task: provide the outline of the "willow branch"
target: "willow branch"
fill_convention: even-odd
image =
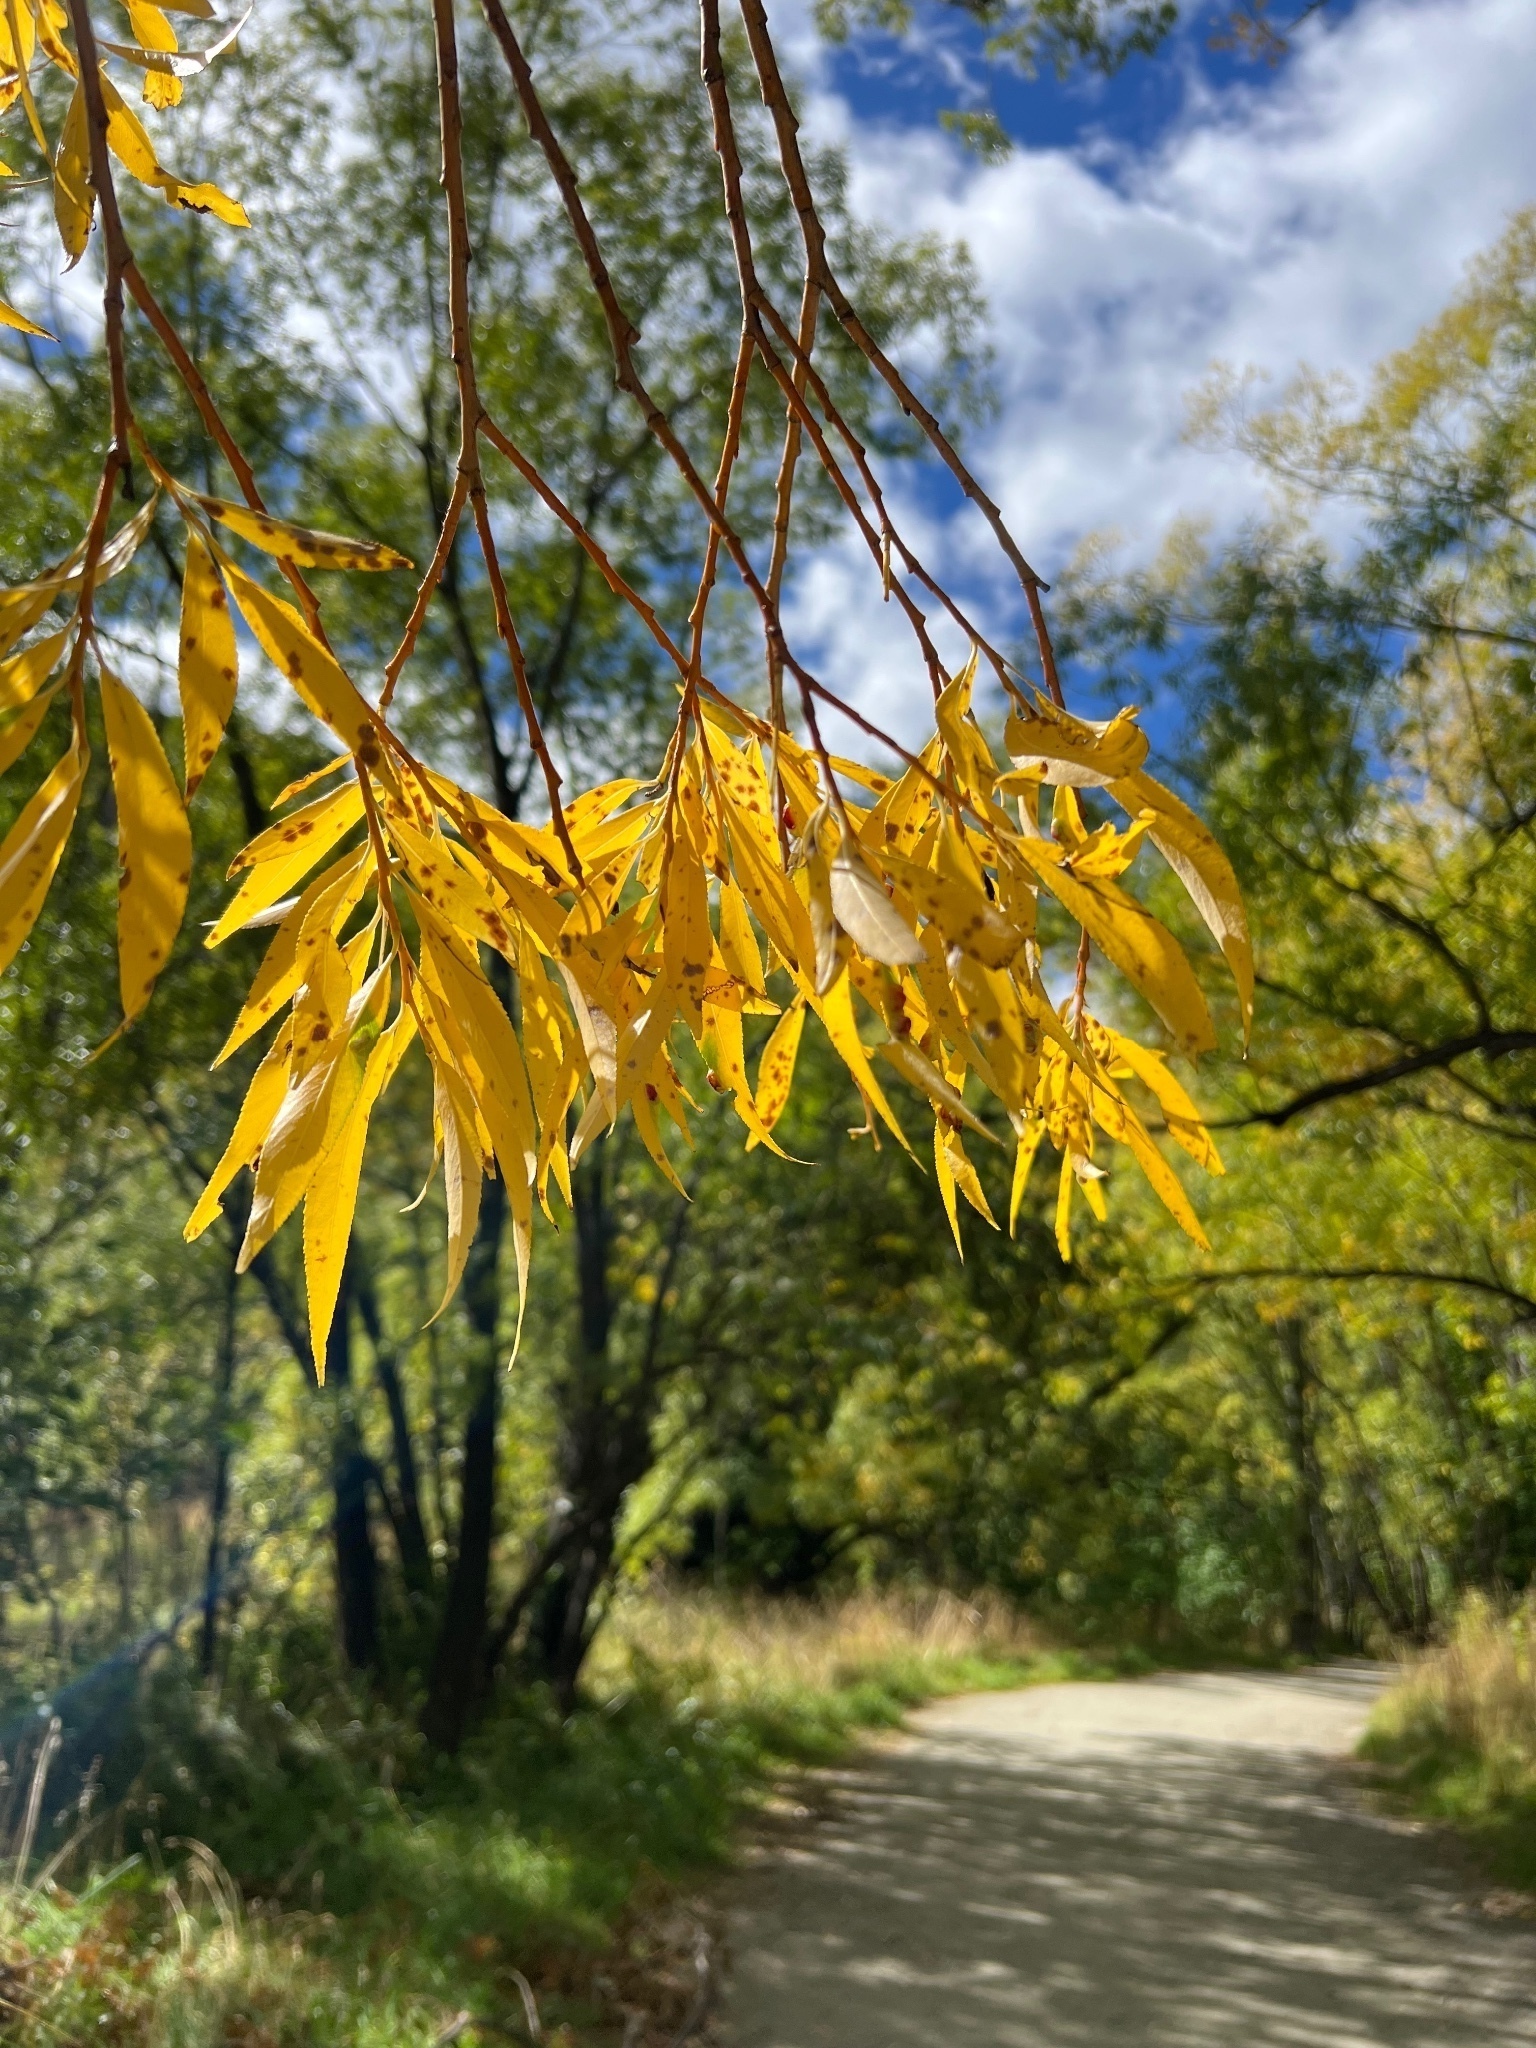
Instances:
[[[491,523],[479,455],[481,409],[474,364],[469,278],[472,255],[463,169],[463,125],[453,0],[433,0],[434,37],[438,72],[442,172],[449,227],[451,357],[456,371],[460,409],[460,447],[457,472],[469,501],[491,589],[498,631],[507,651],[531,750],[539,761],[546,786],[554,828],[578,883],[583,871],[569,833],[561,797],[561,779],[544,738],[530,686],[525,656],[515,627]]]
[[[787,648],[778,609],[752,565],[742,541],[640,373],[633,354],[640,334],[619,300],[590,219],[581,198],[577,176],[549,122],[524,53],[501,0],[481,0],[485,16],[510,71],[529,132],[543,154],[559,192],[607,325],[618,387],[637,405],[650,432],[667,454],[729,554],[733,564],[759,608],[769,646],[797,678],[809,679]]]
[[[265,514],[268,508],[250,465],[224,420],[204,378],[176,328],[159,303],[126,244],[123,280],[163,347],[211,436],[231,469],[243,497],[252,509]],[[310,630],[327,646],[316,595],[297,565],[285,557],[278,565],[301,602]]]
[[[793,489],[802,436],[799,413],[788,407],[783,448],[776,484],[773,541],[766,587],[775,606],[780,603],[783,576],[787,560]],[[803,392],[813,349],[821,299],[820,286],[807,268],[799,314],[797,358],[794,375],[797,388]],[[782,729],[784,717],[782,664],[775,660],[772,648],[768,651],[768,675],[771,717],[776,730]]]
[[[890,515],[883,492],[864,445],[833,398],[825,381],[814,368],[802,338],[795,335],[765,292],[760,294],[760,306],[793,357],[795,389],[803,394],[807,386],[828,423],[848,449],[874,509],[882,542],[894,547],[906,568],[933,596],[967,637],[987,656],[1005,690],[1017,697],[1017,689],[1009,674],[1006,659],[924,565],[900,532]],[[889,589],[888,561],[879,542],[872,545]]]
[[[461,470],[456,475],[431,561],[418,589],[417,596],[396,650],[386,667],[379,705],[381,711],[388,710],[399,676],[415,649],[431,600],[441,581],[453,546],[468,493],[467,482]]]
[[[104,337],[109,369],[111,417],[110,437],[85,542],[78,607],[80,635],[72,665],[71,688],[79,740],[85,737],[79,668],[82,651],[92,626],[95,575],[118,482],[131,475],[130,439],[133,421],[127,386],[124,326],[124,277],[132,259],[120,216],[107,141],[108,113],[101,89],[100,56],[86,0],[70,0],[70,17],[75,36],[87,119],[92,184],[101,210],[105,275],[103,291]]]
[[[965,494],[983,514],[1027,594],[1047,685],[1055,702],[1062,702],[1053,649],[1037,594],[1046,587],[1020,551],[994,501],[984,491],[929,408],[925,406],[865,326],[834,274],[827,253],[825,232],[817,210],[798,137],[798,122],[789,100],[768,27],[764,0],[739,0],[763,99],[774,122],[783,174],[800,225],[809,274],[814,277],[849,338],[879,374],[908,416],[914,418]]]
[[[578,515],[569,508],[537,468],[487,412],[481,412],[480,433],[497,449],[563,524],[606,581],[611,591],[634,610],[685,681],[690,666],[647,600],[627,581]]]

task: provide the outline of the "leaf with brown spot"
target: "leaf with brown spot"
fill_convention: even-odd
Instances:
[[[386,571],[412,567],[409,558],[380,543],[318,531],[219,498],[199,495],[196,501],[208,515],[268,555],[292,562],[298,566],[347,570]]]
[[[286,678],[311,711],[354,750],[377,746],[378,722],[375,714],[332,654],[318,642],[296,610],[252,580],[221,554],[220,564],[233,597],[256,638],[280,674]]]
[[[188,526],[181,604],[178,685],[182,712],[186,800],[189,804],[216,753],[235,700],[238,678],[236,638],[228,598],[208,549],[194,527]]]
[[[363,818],[362,792],[355,780],[258,836],[260,841],[268,841],[270,849],[251,869],[244,882],[204,941],[211,948],[279,901]],[[270,837],[298,824],[301,819],[305,825],[286,839],[274,840]]]
[[[119,866],[118,937],[120,987],[125,1026],[141,1013],[168,959],[185,911],[192,861],[192,842],[182,798],[152,719],[135,696],[104,665],[100,672],[101,700],[117,809]]]
[[[0,849],[0,973],[8,967],[33,927],[46,896],[75,816],[86,766],[84,755],[71,745],[18,816]]]

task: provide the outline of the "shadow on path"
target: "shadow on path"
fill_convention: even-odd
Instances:
[[[838,1777],[833,1815],[740,1884],[727,2038],[735,2048],[1173,2048],[1495,2048],[1536,2041],[1536,1929],[1482,1917],[1435,1839],[1363,1812],[1326,1756],[1352,1743],[1379,1679],[1349,1669],[1335,1674],[1168,1680],[1134,1685],[1056,1687],[954,1702],[917,1718],[917,1737]]]

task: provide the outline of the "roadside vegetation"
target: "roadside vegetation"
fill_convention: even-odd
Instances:
[[[1453,1824],[1473,1845],[1492,1876],[1511,1887],[1536,1892],[1536,1600],[1497,1603],[1477,1594],[1466,1600],[1444,1644],[1419,1657],[1377,1709],[1360,1752],[1378,1767],[1382,1783],[1397,1800],[1423,1817]]]
[[[544,1692],[513,1697],[449,1760],[432,1754],[408,1717],[340,1681],[305,1682],[302,1643],[284,1659],[238,1660],[221,1690],[203,1688],[180,1655],[166,1655],[144,1684],[128,1783],[64,1802],[51,1768],[31,1840],[24,1839],[38,1740],[18,1745],[8,1866],[28,1868],[0,1908],[0,2040],[28,2048],[99,2042],[158,2048],[421,2048],[450,2036],[471,2044],[532,2035],[575,2043],[666,2043],[690,2014],[713,1967],[714,1917],[699,1884],[724,1863],[740,1825],[801,1768],[844,1758],[863,1730],[895,1725],[908,1708],[942,1692],[1111,1674],[1146,1664],[1047,1648],[1038,1629],[1001,1600],[896,1593],[775,1602],[650,1592],[626,1598],[594,1663],[584,1704],[563,1718]]]

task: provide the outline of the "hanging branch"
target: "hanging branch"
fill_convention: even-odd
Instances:
[[[826,239],[799,144],[798,121],[791,106],[768,29],[764,0],[739,0],[765,105],[773,118],[784,176],[801,229],[809,274],[814,277],[849,338],[881,376],[907,415],[915,419],[967,497],[978,507],[1024,588],[1039,645],[1044,673],[1053,702],[1064,704],[1051,642],[1038,594],[1046,587],[1022,554],[995,504],[978,483],[929,408],[925,406],[869,332],[835,276],[827,256]]]
[[[433,23],[438,72],[443,182],[449,225],[451,355],[458,381],[461,436],[456,478],[463,481],[491,588],[498,633],[507,651],[530,747],[541,765],[554,828],[577,880],[583,871],[568,829],[561,799],[562,781],[545,742],[531,690],[524,653],[513,619],[491,524],[478,450],[482,414],[475,373],[469,279],[471,253],[462,159],[463,130],[453,0],[433,0]],[[451,502],[445,528],[458,516]],[[447,550],[440,541],[438,550],[446,562]]]
[[[536,1203],[548,1213],[587,1144],[627,1110],[659,1171],[681,1189],[661,1121],[688,1142],[687,1097],[671,1051],[680,1026],[753,1142],[776,1147],[805,1014],[817,1015],[865,1106],[865,1129],[909,1140],[873,1061],[897,1075],[932,1119],[935,1177],[958,1240],[958,1196],[993,1220],[963,1138],[1017,1134],[1010,1226],[1043,1135],[1061,1152],[1056,1239],[1066,1257],[1074,1187],[1101,1213],[1094,1134],[1128,1148],[1177,1223],[1203,1244],[1198,1218],[1123,1084],[1150,1090],[1175,1141],[1204,1166],[1220,1167],[1206,1129],[1164,1062],[1088,1014],[1088,960],[1097,945],[1189,1054],[1215,1043],[1206,1003],[1181,947],[1117,882],[1149,836],[1184,880],[1231,967],[1246,1025],[1253,988],[1246,924],[1231,867],[1190,810],[1142,772],[1147,743],[1129,713],[1098,728],[1066,714],[1035,574],[935,420],[871,337],[833,274],[761,0],[741,0],[749,43],[805,251],[797,325],[791,328],[761,278],[716,0],[701,0],[701,65],[737,278],[741,325],[710,484],[639,370],[639,342],[503,1],[481,1],[601,307],[617,380],[707,522],[686,637],[669,626],[479,396],[455,0],[431,0],[459,443],[452,488],[402,633],[371,705],[329,644],[305,567],[377,573],[411,566],[377,543],[312,531],[273,515],[195,360],[139,270],[118,209],[111,157],[171,202],[245,224],[234,200],[170,176],[106,75],[85,0],[68,0],[74,58],[32,0],[4,0],[40,22],[35,50],[70,78],[76,96],[53,160],[60,238],[78,261],[99,206],[110,414],[100,480],[83,540],[65,560],[0,597],[0,659],[12,716],[0,739],[16,761],[67,682],[73,742],[0,844],[0,971],[10,964],[37,918],[74,820],[86,766],[85,658],[101,584],[128,566],[161,501],[186,525],[180,644],[184,787],[176,783],[149,712],[97,661],[121,856],[119,960],[126,1030],[141,1012],[182,924],[193,846],[185,815],[235,702],[238,656],[231,609],[343,751],[280,798],[306,804],[256,835],[234,865],[240,885],[207,940],[273,923],[271,948],[220,1057],[279,1023],[186,1234],[207,1229],[237,1174],[252,1173],[239,1269],[252,1265],[301,1201],[311,1343],[322,1375],[371,1114],[415,1041],[428,1061],[446,1194],[445,1308],[464,1272],[486,1170],[502,1176],[524,1300]],[[584,789],[570,804],[542,727],[493,524],[480,443],[496,450],[638,620],[677,676],[679,710],[657,775]],[[864,444],[813,360],[824,305],[983,512],[1026,590],[1049,698],[1019,692],[1003,658],[901,537]],[[390,722],[394,700],[469,513],[550,822],[526,823],[416,760]],[[781,625],[798,465],[807,442],[912,631],[937,701],[935,735],[910,750],[803,666]],[[133,298],[236,480],[243,506],[191,491],[159,460],[130,407],[124,326]],[[740,706],[709,672],[709,611],[723,551],[758,609],[768,665],[768,718]],[[760,577],[728,504],[743,450],[754,361],[784,410],[767,571]],[[1042,889],[1081,930],[1073,995],[1058,1008],[1045,993],[1036,923]],[[983,653],[1014,700],[1002,765],[971,703]],[[895,757],[895,777],[827,751],[822,706]],[[926,592],[972,643],[970,660],[946,675],[915,591]],[[1066,832],[1076,783],[1105,788],[1131,823]],[[298,598],[297,610],[247,573],[227,550],[230,536],[274,561]],[[136,447],[157,491],[115,534],[108,529]],[[744,1017],[780,1010],[750,1082]],[[489,699],[480,706],[502,787],[505,763]],[[1040,828],[1041,788],[1057,788],[1054,839]],[[74,617],[56,633],[44,614],[74,592]],[[785,676],[795,681],[803,739],[786,718]],[[17,89],[41,140],[25,68]],[[336,1092],[348,1048],[356,1085]]]

